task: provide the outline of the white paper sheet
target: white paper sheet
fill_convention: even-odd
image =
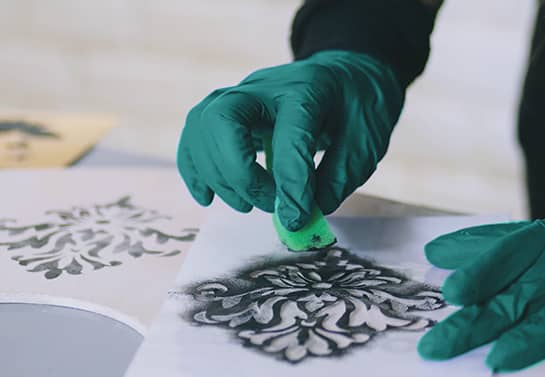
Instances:
[[[20,302],[31,303],[43,303],[80,308],[116,318],[144,334],[156,315],[182,263],[185,251],[189,249],[200,225],[202,210],[189,195],[175,169],[125,169],[88,169],[11,171],[0,173],[1,192],[0,201],[0,275],[2,279],[0,290],[0,303]]]
[[[280,245],[271,223],[270,215],[255,212],[250,215],[213,213],[189,254],[174,288],[127,373],[127,377],[143,377],[158,375],[166,377],[254,376],[309,376],[320,377],[365,375],[379,377],[404,376],[409,377],[490,376],[491,372],[483,365],[488,347],[480,348],[466,355],[447,362],[425,362],[416,354],[416,345],[430,320],[440,320],[453,311],[453,307],[433,308],[441,305],[429,288],[420,283],[439,286],[448,273],[429,266],[422,251],[425,243],[438,235],[464,227],[504,219],[496,217],[399,218],[395,219],[331,218],[330,222],[338,238],[338,248],[328,254],[296,254],[288,252]],[[542,376],[545,368],[536,366],[529,375]],[[395,289],[410,284],[403,279],[413,280],[412,289]],[[357,306],[358,298],[366,304],[367,313],[363,313],[361,305]],[[245,307],[254,315],[250,319],[242,313]],[[387,279],[390,284],[382,284],[381,279]],[[382,304],[376,302],[382,296]],[[296,261],[292,258],[308,259]]]

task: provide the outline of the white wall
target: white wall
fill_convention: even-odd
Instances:
[[[254,69],[289,61],[288,36],[292,16],[300,2],[295,0],[155,0],[0,0],[0,107],[8,107],[59,110],[111,112],[121,115],[121,125],[105,140],[108,145],[173,158],[178,135],[186,113],[191,106],[215,87],[234,84]],[[365,190],[403,200],[471,212],[503,212],[521,215],[523,199],[517,148],[514,137],[515,110],[525,58],[534,2],[530,0],[512,2],[492,0],[448,0],[438,20],[433,40],[433,52],[426,74],[410,89],[405,111],[394,137],[389,155]]]
[[[382,170],[368,186],[368,191],[385,193],[389,196],[473,212],[502,212],[522,217],[525,206],[523,179],[518,147],[516,140],[516,115],[521,84],[525,71],[527,51],[534,20],[534,0],[523,0],[514,2],[489,0],[447,0],[438,18],[432,41],[432,54],[425,73],[409,91],[406,107],[392,143],[390,153],[383,163]]]

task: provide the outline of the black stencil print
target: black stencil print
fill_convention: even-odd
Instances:
[[[17,132],[18,138],[6,144],[6,148],[10,157],[15,160],[20,162],[26,160],[30,154],[30,140],[34,138],[39,138],[60,139],[60,135],[57,134],[48,130],[46,126],[21,120],[0,120],[0,134],[10,132]]]
[[[0,133],[4,132],[13,131],[17,131],[23,134],[34,137],[43,137],[58,138],[60,136],[48,130],[45,126],[37,124],[19,120],[0,120]]]
[[[157,223],[171,220],[154,210],[138,207],[132,204],[129,196],[108,204],[101,204],[84,207],[79,206],[66,210],[53,210],[45,213],[46,221],[34,224],[20,225],[14,220],[0,220],[0,250],[10,254],[12,259],[32,272],[44,272],[47,279],[58,278],[63,272],[77,276],[87,271],[120,265],[123,258],[128,256],[136,258],[146,255],[165,257],[180,254],[179,243],[191,241],[195,238],[197,229],[184,229],[178,234],[169,234],[156,228]]]
[[[446,305],[438,289],[423,283],[413,281],[394,271],[377,265],[351,254],[348,250],[334,247],[324,251],[293,257],[277,262],[254,265],[241,271],[231,278],[206,281],[187,288],[184,293],[194,297],[195,307],[183,317],[197,325],[219,326],[234,332],[243,345],[290,363],[297,363],[309,357],[322,357],[341,356],[350,349],[365,346],[377,334],[389,331],[420,331],[433,325],[435,321],[419,316],[417,312],[438,310]]]

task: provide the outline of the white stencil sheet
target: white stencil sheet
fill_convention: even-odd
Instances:
[[[213,213],[193,246],[162,311],[128,371],[127,377],[158,375],[166,377],[255,376],[308,376],[321,377],[362,375],[378,377],[404,376],[408,377],[465,376],[490,376],[491,372],[483,365],[488,347],[483,347],[463,356],[447,362],[427,362],[419,358],[416,351],[417,342],[429,327],[455,310],[444,303],[438,289],[448,272],[431,267],[425,258],[423,250],[425,243],[438,235],[468,226],[504,220],[498,217],[442,217],[382,219],[378,218],[329,218],[339,243],[325,252],[289,253],[279,242],[271,223],[270,215],[257,212],[247,215],[218,211]],[[545,369],[539,366],[530,370],[541,376]]]
[[[175,169],[153,170],[125,169],[80,169],[1,172],[0,177],[2,192],[0,199],[0,275],[2,279],[0,290],[0,303],[42,303],[73,307],[92,311],[120,320],[144,334],[157,313],[189,247],[198,233],[202,212],[189,195]]]

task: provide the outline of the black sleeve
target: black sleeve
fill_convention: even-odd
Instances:
[[[349,50],[369,54],[388,64],[393,68],[404,87],[408,86],[423,71],[429,56],[430,46],[430,37],[434,24],[436,15],[443,1],[439,0],[306,0],[294,19],[291,37],[291,43],[295,59],[303,59],[319,51],[331,49]]]
[[[545,134],[545,109],[544,105],[545,91],[545,0],[541,0],[536,20],[529,62],[519,110],[519,140],[523,149],[526,166],[526,176],[531,214],[533,219],[545,219],[545,150],[544,146]]]

